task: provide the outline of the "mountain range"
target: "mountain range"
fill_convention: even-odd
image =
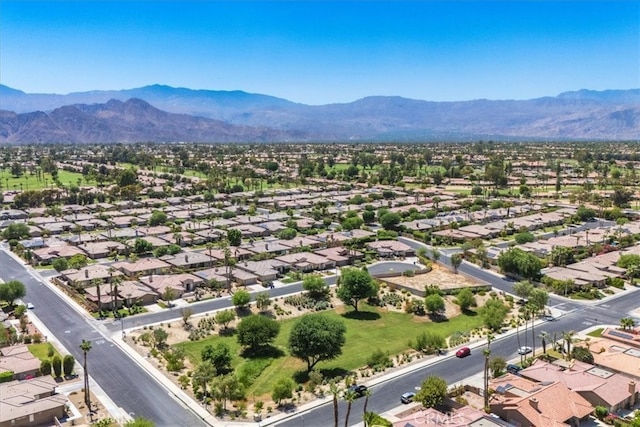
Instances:
[[[271,96],[237,91],[196,90],[156,85],[127,90],[78,92],[65,95],[49,94],[29,94],[0,84],[0,143],[77,143],[157,141],[234,142],[337,141],[459,141],[484,139],[509,140],[537,139],[572,140],[640,140],[640,89],[596,91],[583,90],[529,100],[479,100],[448,102],[435,102],[388,96],[371,96],[349,103],[310,106]]]

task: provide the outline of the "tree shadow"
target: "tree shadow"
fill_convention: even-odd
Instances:
[[[234,335],[236,331],[235,328],[231,327],[226,327],[228,328],[223,328],[219,330],[219,335],[222,336],[227,337],[232,336]]]
[[[285,355],[284,351],[272,345],[265,345],[255,348],[246,348],[241,352],[241,356],[245,358],[279,358]]]
[[[330,368],[320,369],[319,371],[323,376],[323,378],[328,379],[330,379],[338,377],[345,377],[352,374],[352,372],[343,368],[339,367],[333,367],[335,368]]]
[[[462,314],[463,314],[470,317],[475,317],[478,315],[477,311],[472,310],[468,309],[464,310],[462,310]]]
[[[449,320],[445,315],[436,313],[437,314],[428,314],[429,319],[433,322],[436,323],[441,323],[448,322]]]
[[[343,317],[350,319],[371,321],[380,319],[381,315],[377,312],[365,311],[351,311],[346,313],[342,314]]]

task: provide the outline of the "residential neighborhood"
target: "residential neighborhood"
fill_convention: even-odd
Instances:
[[[460,346],[472,346],[470,361],[498,336],[519,340],[509,351],[499,351],[484,368],[484,385],[474,380],[445,382],[445,400],[430,406],[420,387],[412,405],[381,410],[350,421],[373,423],[374,415],[393,425],[432,426],[445,417],[472,425],[586,426],[598,421],[631,425],[638,404],[640,309],[636,292],[640,277],[640,222],[636,170],[639,163],[634,146],[622,145],[616,157],[596,159],[580,148],[569,161],[562,160],[569,147],[530,145],[526,156],[520,146],[476,144],[420,146],[370,145],[364,151],[346,144],[329,156],[320,146],[300,145],[287,152],[280,145],[250,146],[240,153],[227,146],[223,163],[211,156],[211,146],[141,144],[134,149],[101,146],[93,157],[69,147],[0,147],[12,159],[1,167],[2,201],[0,229],[6,254],[67,304],[97,332],[116,343],[123,356],[154,367],[152,378],[185,395],[201,418],[228,422],[295,425],[303,407],[311,411],[340,388],[365,381],[374,392],[382,381],[401,381],[403,369],[435,363],[441,351],[452,350],[447,363],[463,363],[453,355]],[[47,334],[29,330],[47,306],[25,310],[32,287],[14,300],[5,300],[0,372],[7,372],[6,397],[23,389],[41,404],[11,407],[6,425],[36,425],[45,417],[71,418],[69,405],[41,369],[52,357],[34,355],[27,345]],[[320,361],[323,370],[295,374],[296,346],[291,337],[261,336],[260,346],[245,338],[243,323],[267,317],[275,329],[324,313],[346,322],[347,344],[373,353],[370,339],[392,340],[380,325],[379,336],[356,343],[351,331],[368,330],[366,318],[405,322],[405,337],[393,336],[393,354],[382,345],[379,366],[370,358],[355,360],[346,348]],[[228,359],[236,369],[219,365],[204,386],[194,380],[205,371],[200,350],[205,346],[239,354]],[[278,351],[254,377],[245,376],[257,353]],[[234,381],[242,386],[230,398],[217,394],[215,381]],[[424,331],[443,337],[440,344],[417,344]],[[267,381],[261,376],[270,363],[282,377]],[[548,328],[562,328],[565,317],[573,323],[551,335]],[[0,275],[8,287],[17,276]],[[371,401],[375,408],[387,408],[387,401]],[[73,371],[85,372],[78,356]],[[329,376],[342,363],[343,375]],[[545,151],[550,161],[533,160]],[[517,355],[523,338],[528,351]],[[605,305],[628,308],[600,311]],[[93,361],[91,370],[100,371],[100,361]],[[74,352],[86,337],[77,336]],[[516,362],[517,374],[505,369]],[[456,322],[449,331],[443,329],[447,322]],[[574,333],[565,349],[566,333]],[[356,402],[342,397],[348,408]],[[65,332],[52,330],[51,339]]]

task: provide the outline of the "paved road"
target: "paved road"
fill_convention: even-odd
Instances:
[[[0,277],[6,281],[15,279],[24,283],[28,292],[23,301],[33,303],[38,317],[77,360],[83,361],[83,354],[79,347],[82,339],[90,340],[93,345],[88,357],[88,370],[92,377],[119,407],[136,417],[142,417],[153,420],[158,426],[202,426],[207,425],[173,396],[108,339],[98,331],[96,321],[86,318],[70,307],[66,301],[44,284],[29,274],[23,266],[3,251],[0,251]]]

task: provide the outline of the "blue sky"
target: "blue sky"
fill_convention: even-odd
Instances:
[[[30,93],[63,93],[92,90],[127,89],[156,83],[196,89],[235,90],[266,94],[308,104],[350,102],[369,95],[395,95],[416,99],[443,101],[478,99],[529,99],[583,88],[595,90],[640,88],[640,2],[636,0],[614,1],[417,1],[202,1],[62,1],[0,0],[0,83]]]

